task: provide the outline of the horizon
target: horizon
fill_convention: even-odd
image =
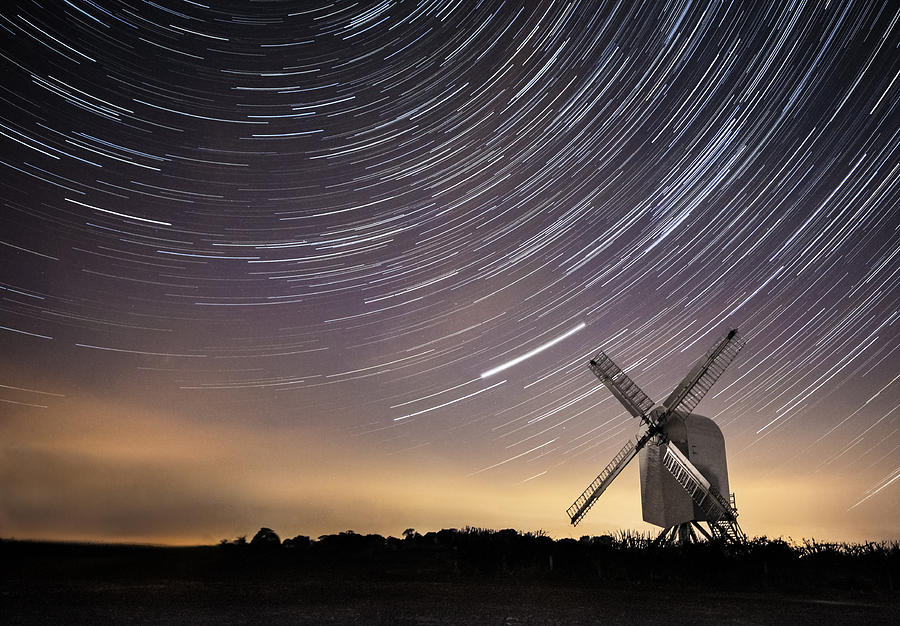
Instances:
[[[0,536],[197,545],[239,536],[257,524],[311,536],[362,528],[385,535],[407,528],[518,528],[559,537],[662,530],[643,522],[637,462],[630,463],[576,529],[564,512],[640,427],[587,367],[601,348],[656,402],[664,400],[723,331],[737,327],[748,343],[695,410],[715,421],[725,437],[729,483],[747,536],[796,537],[842,542],[900,539],[900,114],[900,10],[872,0],[829,6],[683,5],[515,2],[250,3],[70,3],[49,9],[33,0],[16,0],[1,21],[7,63],[0,112]]]
[[[238,545],[249,545],[256,533],[265,530],[273,532],[279,539],[281,545],[288,540],[304,537],[314,543],[328,537],[343,535],[355,535],[363,537],[380,537],[384,539],[406,540],[404,531],[397,533],[381,533],[362,530],[348,529],[315,535],[286,533],[282,534],[266,526],[261,526],[256,531],[252,531],[232,537],[224,537],[213,543],[158,543],[135,541],[109,541],[86,539],[68,539],[13,537],[0,537],[0,542],[104,546],[159,548],[202,548]],[[508,527],[504,528],[486,528],[467,525],[462,527],[446,527],[438,529],[413,529],[416,537],[421,538],[447,531],[466,533],[471,531],[493,534],[511,530],[522,536],[545,537],[554,542],[565,540],[579,541],[585,539],[597,539],[607,537],[615,540],[620,537],[638,537],[652,542],[660,534],[652,529],[638,530],[629,528],[617,529],[607,533],[593,534],[584,534],[568,537],[558,537],[540,530],[525,530]],[[802,548],[807,545],[836,546],[878,545],[888,547],[900,546],[900,539],[849,541],[830,540],[813,537],[793,537],[777,536],[763,536],[747,536],[746,543],[751,544],[758,542],[782,542],[793,548]],[[663,542],[662,545],[679,546],[679,542]],[[701,538],[698,543],[709,544],[710,542]]]

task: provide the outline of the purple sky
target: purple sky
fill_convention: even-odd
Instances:
[[[196,542],[243,534],[265,524],[285,536],[354,530],[387,533],[467,525],[549,530],[555,536],[641,528],[636,467],[629,467],[578,529],[569,529],[564,511],[638,427],[585,367],[600,346],[660,402],[724,329],[738,326],[749,344],[697,410],[717,420],[727,439],[731,482],[747,533],[840,539],[897,538],[900,510],[898,302],[900,275],[900,10],[889,3],[626,3],[598,8],[596,2],[228,2],[68,0],[5,4],[0,20],[3,79],[0,89],[0,536]],[[481,374],[531,352],[538,352],[489,377]]]

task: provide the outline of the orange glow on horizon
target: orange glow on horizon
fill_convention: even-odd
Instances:
[[[408,526],[423,532],[454,527],[514,528],[524,531],[544,530],[554,537],[611,534],[622,528],[654,533],[660,530],[641,521],[637,467],[630,465],[577,529],[570,526],[563,511],[598,469],[594,457],[558,468],[532,481],[516,481],[501,468],[469,477],[469,468],[433,453],[428,445],[393,457],[367,451],[350,439],[337,440],[324,433],[293,429],[270,434],[237,424],[221,424],[214,430],[159,412],[100,401],[70,405],[66,417],[24,413],[3,423],[4,448],[10,469],[0,525],[4,537],[189,545],[217,543],[220,539],[253,534],[261,525],[271,527],[283,538],[301,534],[314,537],[346,530],[397,536]],[[740,460],[732,463],[731,477],[741,514],[740,521],[747,534],[850,541],[895,539],[893,522],[880,517],[876,502],[866,503],[847,515],[832,494],[853,492],[851,482],[823,472],[809,476],[754,476]]]

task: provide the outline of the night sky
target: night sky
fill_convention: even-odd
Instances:
[[[53,0],[5,2],[0,19],[0,299],[0,536],[182,543],[210,542],[270,526],[283,536],[472,526],[545,530],[558,537],[654,527],[641,523],[637,462],[622,474],[577,529],[570,528],[565,510],[639,426],[586,368],[601,347],[656,401],[662,401],[722,331],[737,326],[748,344],[697,410],[717,421],[726,438],[731,483],[747,534],[847,540],[896,539],[900,533],[900,322],[900,7],[891,2],[335,2]]]

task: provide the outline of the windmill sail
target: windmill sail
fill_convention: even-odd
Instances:
[[[613,394],[634,417],[638,417],[649,424],[648,412],[653,408],[654,403],[604,352],[600,351],[595,358],[591,360],[589,365],[591,370],[597,377]]]
[[[653,435],[649,429],[643,436],[635,440],[630,439],[626,444],[597,477],[567,510],[572,526],[577,525],[600,496],[619,474],[646,444]]]
[[[725,369],[734,359],[745,344],[745,340],[738,334],[737,329],[733,329],[721,337],[699,362],[692,369],[686,377],[663,403],[668,413],[675,412],[691,413],[721,375]]]
[[[702,474],[675,445],[670,443],[666,447],[663,462],[665,467],[690,496],[693,501],[704,513],[707,518],[712,521],[729,520],[734,518],[731,505],[709,482]]]

